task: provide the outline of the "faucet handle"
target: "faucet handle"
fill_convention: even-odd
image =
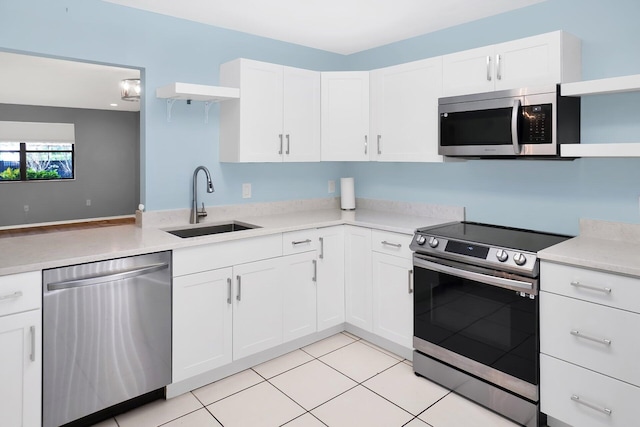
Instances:
[[[204,206],[204,202],[202,202],[202,209],[197,212],[197,216],[199,217],[203,217],[207,216],[207,213]]]

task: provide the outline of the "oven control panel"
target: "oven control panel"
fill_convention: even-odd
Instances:
[[[411,250],[418,253],[469,263],[476,263],[498,269],[536,275],[538,274],[539,265],[536,254],[507,248],[494,247],[453,239],[449,239],[439,236],[422,233],[416,233],[410,246]]]

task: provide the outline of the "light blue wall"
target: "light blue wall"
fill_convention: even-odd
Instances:
[[[155,88],[176,81],[217,85],[219,65],[238,56],[318,70],[366,70],[561,29],[573,33],[583,40],[583,78],[588,79],[640,73],[640,56],[636,47],[640,44],[640,3],[636,0],[550,0],[533,6],[346,57],[127,8],[96,0],[0,0],[0,48],[143,68],[147,93],[142,106],[142,199],[150,210],[188,208],[191,173],[198,164],[205,164],[213,173],[216,192],[200,196],[207,205],[306,198],[327,197],[327,180],[349,175],[356,176],[356,196],[466,206],[469,220],[576,234],[580,217],[630,222],[639,222],[640,159],[582,159],[571,162],[537,161],[474,161],[448,164],[348,163],[276,164],[219,164],[218,159],[218,106],[212,107],[209,123],[204,124],[202,103],[175,103],[172,123],[166,123],[165,101],[154,97]],[[636,93],[583,99],[582,142],[640,142],[640,97]],[[253,199],[241,200],[241,184],[247,182],[253,183]]]
[[[354,164],[348,172],[356,177],[356,192],[359,197],[365,197],[459,205],[466,206],[469,220],[573,234],[578,234],[578,218],[589,218],[636,223],[640,221],[640,158],[630,159],[580,159],[570,162],[564,161],[478,160],[452,164]],[[636,0],[549,0],[530,7],[352,55],[347,58],[346,69],[366,70],[506,41],[561,29],[578,36],[582,41],[583,79],[593,79],[640,73],[640,24],[640,2]],[[591,97],[582,99],[582,143],[615,142],[640,142],[640,94],[627,94]]]
[[[146,93],[141,114],[143,137],[141,149],[142,165],[142,186],[141,197],[148,209],[154,210],[190,207],[191,176],[196,166],[203,164],[211,170],[216,191],[212,194],[201,193],[200,199],[208,205],[274,200],[327,197],[327,180],[339,178],[342,165],[338,163],[237,165],[218,163],[219,106],[214,105],[210,112],[209,123],[204,123],[204,104],[199,102],[174,104],[172,123],[166,123],[166,100],[155,98],[155,88],[177,81],[200,84],[218,85],[220,64],[239,57],[244,57],[317,70],[328,70],[342,68],[343,56],[128,8],[96,0],[0,0],[0,49],[21,51],[143,68]],[[241,187],[244,182],[253,184],[253,199],[241,200]]]

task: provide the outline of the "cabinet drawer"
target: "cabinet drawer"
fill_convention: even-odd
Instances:
[[[177,249],[173,251],[173,277],[189,274],[265,259],[277,257],[282,255],[282,233],[272,235],[241,239],[205,245]]]
[[[305,252],[316,250],[318,243],[318,233],[317,229],[307,229],[303,230],[283,233],[282,238],[282,249],[283,255],[288,255]]]
[[[541,355],[540,365],[541,405],[542,412],[572,426],[581,427],[625,427],[637,425],[637,405],[640,400],[640,388],[631,385],[574,365],[545,355]]]
[[[36,309],[41,307],[42,294],[41,283],[42,272],[38,271],[4,276],[0,276],[0,316]]]
[[[544,353],[593,370],[636,385],[640,386],[640,370],[637,362],[640,358],[640,348],[637,344],[637,331],[640,326],[640,315],[633,313],[558,295],[542,292],[540,296],[540,351]]]
[[[412,254],[411,250],[409,248],[409,244],[411,243],[412,235],[376,230],[372,230],[372,250],[378,252],[390,254],[402,257],[411,258]]]
[[[564,265],[547,262],[541,262],[541,286],[543,291],[551,292],[634,312],[640,314],[640,278],[635,278]]]

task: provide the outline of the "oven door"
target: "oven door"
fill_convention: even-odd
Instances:
[[[420,254],[414,254],[414,348],[418,351],[533,401],[538,401],[539,355],[537,280]]]

